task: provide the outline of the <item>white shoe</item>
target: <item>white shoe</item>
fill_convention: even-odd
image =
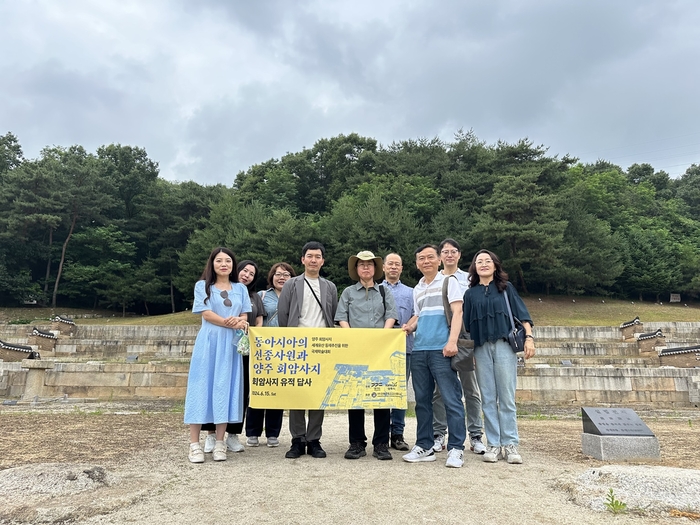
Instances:
[[[202,449],[200,444],[198,443],[191,443],[189,449],[188,458],[191,463],[204,463],[204,453]]]
[[[268,437],[267,440],[267,446],[270,447],[278,447],[280,444],[279,439],[276,437]]]
[[[440,452],[444,450],[445,448],[445,437],[443,434],[442,436],[438,436],[434,438],[434,443],[433,450],[436,452]]]
[[[504,455],[507,463],[512,464],[522,464],[522,458],[514,444],[504,446]]]
[[[212,453],[213,450],[216,442],[216,438],[214,433],[208,433],[205,439],[204,448],[204,453]]]
[[[481,436],[476,437],[470,437],[470,448],[473,453],[477,454],[482,455],[486,452],[486,448],[482,440]]]
[[[463,467],[463,451],[455,448],[449,450],[447,457],[446,463],[446,467],[459,468]]]
[[[481,459],[485,462],[494,463],[503,458],[501,447],[487,446],[484,454]]]
[[[215,446],[213,450],[213,461],[226,461],[227,457],[226,451],[227,449],[226,443],[223,441],[216,441]]]
[[[424,449],[416,445],[410,452],[402,456],[403,461],[414,463],[417,462],[431,462],[437,460],[433,448]]]
[[[246,444],[249,446],[254,447],[258,447],[259,445],[259,440],[257,436],[249,436],[248,438],[247,436]]]
[[[234,434],[229,434],[226,440],[227,449],[233,452],[243,452],[246,448],[239,442],[238,435]]]

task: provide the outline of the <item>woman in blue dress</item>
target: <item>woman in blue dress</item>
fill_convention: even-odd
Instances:
[[[519,438],[517,426],[515,397],[517,378],[517,356],[512,350],[507,338],[511,328],[505,297],[507,293],[513,316],[521,321],[526,333],[523,358],[528,359],[535,355],[534,338],[532,334],[533,321],[525,305],[503,269],[499,257],[487,250],[479,250],[474,257],[469,270],[470,287],[464,295],[463,316],[464,325],[475,345],[476,376],[482,399],[482,406],[488,445],[482,458],[484,462],[494,463],[503,458],[510,464],[522,464],[522,458],[517,449]]]
[[[283,409],[256,409],[248,407],[246,417],[246,427],[247,445],[252,446],[259,446],[259,438],[262,434],[264,427],[268,447],[279,447],[279,436],[281,431],[283,419]],[[287,263],[280,262],[273,265],[268,274],[267,280],[269,289],[258,292],[264,309],[263,326],[270,327],[278,327],[277,310],[278,298],[284,284],[288,279],[296,275],[292,266]]]
[[[236,258],[228,248],[218,247],[211,252],[200,281],[195,284],[192,313],[202,313],[202,326],[195,341],[189,371],[185,405],[184,422],[190,426],[190,447],[188,457],[192,463],[204,463],[204,454],[199,442],[199,436],[202,424],[213,421],[216,425],[216,442],[213,454],[214,461],[226,461],[226,447],[224,436],[227,423],[243,421],[243,375],[241,355],[236,352],[236,329],[246,330],[248,324],[246,313],[251,311],[251,304],[246,287],[237,282]]]

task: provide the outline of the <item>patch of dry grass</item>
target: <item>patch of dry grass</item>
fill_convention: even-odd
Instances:
[[[523,298],[537,326],[615,326],[639,316],[642,322],[700,322],[700,303],[662,303],[643,302],[595,297],[533,296]],[[123,317],[111,310],[99,310],[59,309],[55,313],[75,318],[77,324],[161,325],[166,326],[195,325],[201,324],[201,317],[188,311],[156,316],[137,316]],[[55,312],[48,308],[2,308],[0,312],[0,323],[14,321],[21,319],[35,321],[47,320]],[[83,315],[96,315],[103,317],[81,319]]]
[[[524,298],[526,304],[536,325],[543,326],[617,326],[638,316],[642,322],[700,322],[700,305],[696,303],[670,303],[657,304],[657,303],[589,297],[545,296]]]

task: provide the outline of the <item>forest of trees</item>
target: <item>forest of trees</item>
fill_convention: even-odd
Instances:
[[[320,240],[328,249],[323,273],[342,288],[348,284],[347,257],[363,249],[383,255],[394,250],[404,257],[404,281],[413,285],[418,277],[411,258],[415,246],[453,236],[462,246],[464,269],[477,249],[488,248],[500,256],[512,282],[525,294],[590,294],[656,300],[672,292],[695,298],[700,294],[700,167],[694,164],[677,180],[647,164],[634,164],[625,170],[606,161],[583,165],[574,158],[549,156],[546,148],[525,139],[515,143],[486,144],[470,132],[458,132],[451,143],[420,138],[381,146],[376,140],[354,134],[319,140],[312,148],[257,164],[231,178],[231,186],[166,181],[159,177],[158,165],[142,148],[111,144],[90,153],[80,146],[45,148],[37,159],[25,159],[18,139],[10,132],[0,138],[0,306],[13,306],[36,300],[38,304],[68,307],[104,307],[150,314],[183,310],[191,304],[192,289],[213,246],[231,247],[239,259],[255,259],[261,269],[257,286],[264,287],[267,270],[275,261],[288,261],[300,270],[300,248],[307,240]]]

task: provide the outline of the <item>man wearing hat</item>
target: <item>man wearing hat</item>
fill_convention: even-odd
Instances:
[[[398,318],[393,294],[377,283],[383,275],[383,262],[381,257],[375,257],[371,251],[362,251],[348,259],[348,271],[351,278],[358,282],[346,288],[341,295],[335,317],[342,328],[392,328]],[[358,459],[366,455],[367,440],[364,428],[364,409],[352,409],[348,411],[350,447],[345,454],[345,459]],[[392,460],[389,450],[390,424],[390,409],[374,409],[374,432],[372,443],[374,448],[373,456],[380,460]]]

